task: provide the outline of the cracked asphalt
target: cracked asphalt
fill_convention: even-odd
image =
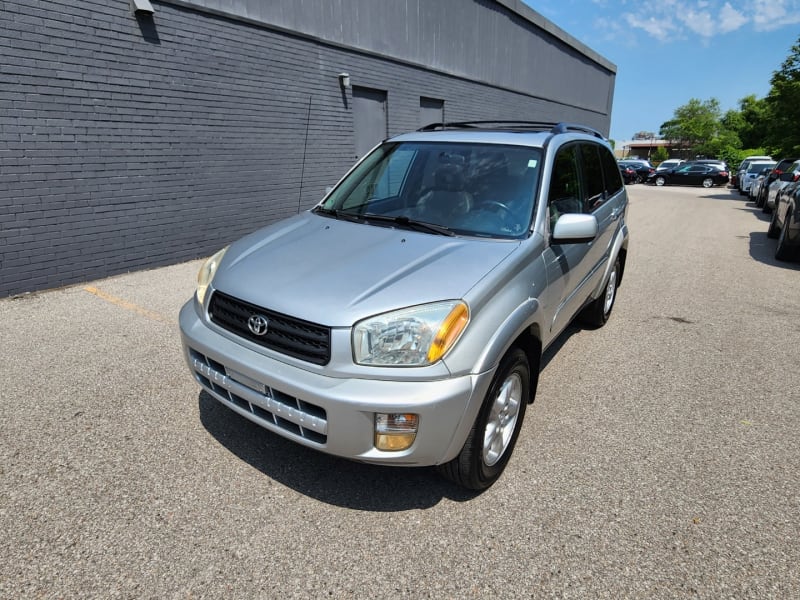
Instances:
[[[572,326],[545,355],[536,402],[529,409],[515,453],[501,480],[482,495],[468,494],[439,479],[431,469],[392,469],[356,464],[311,451],[258,428],[199,391],[182,359],[177,326],[178,307],[193,293],[198,261],[0,301],[0,597],[5,598],[654,598],[800,598],[800,265],[775,262],[765,216],[729,189],[629,186],[631,239],[627,267],[612,318],[604,329],[592,331]]]

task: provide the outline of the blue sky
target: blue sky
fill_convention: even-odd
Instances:
[[[524,0],[531,8],[617,66],[617,75],[613,105],[610,138],[617,140],[628,140],[638,131],[658,131],[662,123],[672,118],[675,109],[692,98],[707,100],[713,97],[719,100],[723,111],[738,107],[738,101],[751,93],[762,99],[769,92],[772,73],[779,68],[800,36],[800,0],[660,0],[656,2],[621,0]]]

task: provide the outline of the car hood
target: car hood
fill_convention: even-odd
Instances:
[[[387,227],[341,221],[307,212],[259,230],[231,245],[213,280],[213,288],[253,304],[301,319],[333,327],[347,327],[368,316],[404,307],[442,300],[463,298],[474,285],[519,247],[519,240],[486,240],[443,236]]]

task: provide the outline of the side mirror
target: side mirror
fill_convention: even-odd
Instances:
[[[553,243],[563,244],[564,243],[586,243],[594,240],[597,236],[599,228],[597,220],[594,215],[582,214],[564,214],[559,217],[553,229],[552,235]]]

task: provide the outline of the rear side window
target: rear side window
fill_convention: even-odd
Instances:
[[[622,189],[623,184],[618,166],[611,152],[606,147],[597,145],[600,155],[603,171],[606,196],[611,197]]]

